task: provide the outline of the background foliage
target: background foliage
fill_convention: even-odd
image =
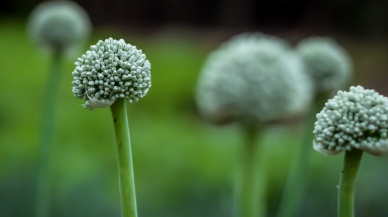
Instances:
[[[294,43],[305,36],[316,33],[307,29],[291,31],[269,21],[264,29],[254,25],[246,29],[223,27],[204,29],[182,25],[140,29],[122,22],[106,25],[100,22],[88,44],[94,44],[99,39],[110,37],[122,38],[142,49],[152,64],[152,88],[144,99],[129,106],[131,136],[133,147],[135,175],[140,216],[176,216],[195,217],[220,216],[227,217],[233,215],[233,185],[239,144],[242,140],[238,126],[214,127],[201,120],[196,110],[193,95],[198,74],[207,53],[232,35],[244,31],[262,31],[284,37]],[[6,17],[0,15],[0,217],[31,216],[38,133],[39,126],[42,115],[41,111],[49,62],[49,55],[38,50],[26,36],[25,19],[26,9],[15,11],[10,10]],[[68,58],[65,62],[57,102],[52,157],[52,189],[53,217],[120,216],[114,135],[110,120],[110,109],[97,109],[91,112],[81,108],[82,101],[73,97],[71,91],[71,83],[74,58]],[[376,35],[373,30],[366,35],[355,35],[328,28],[319,31],[334,36],[349,52],[354,60],[356,71],[355,84],[360,84],[387,95],[388,45],[387,40],[381,37],[385,30]],[[265,138],[261,141],[269,163],[267,196],[269,201],[269,216],[273,216],[276,212],[292,155],[299,143],[303,119],[284,126],[276,126],[266,129]],[[313,157],[307,195],[301,203],[302,216],[335,216],[338,177],[342,156],[322,156],[311,149]],[[360,216],[387,216],[388,208],[385,204],[388,192],[387,158],[377,158],[365,155],[357,182],[356,211]],[[102,20],[95,13],[92,21]],[[75,55],[85,52],[86,47]]]

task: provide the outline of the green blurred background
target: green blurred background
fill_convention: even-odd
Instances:
[[[356,75],[353,84],[360,84],[367,88],[372,88],[388,96],[388,4],[383,1],[293,1],[289,0],[263,1],[175,1],[171,0],[157,1],[92,1],[76,1],[89,12],[94,26],[93,34],[87,44],[95,44],[98,40],[110,37],[121,38],[143,50],[152,65],[152,87],[145,98],[129,106],[129,114],[137,196],[140,216],[231,217],[234,211],[234,185],[239,146],[243,139],[237,124],[218,128],[205,123],[200,117],[195,107],[194,94],[197,76],[208,53],[232,35],[247,31],[260,31],[286,38],[293,44],[310,35],[330,35],[348,50],[354,61]],[[39,1],[16,0],[0,2],[0,217],[24,217],[33,216],[34,185],[39,131],[50,56],[36,48],[26,35],[26,21],[29,13]],[[54,135],[52,143],[51,168],[52,216],[59,217],[92,217],[120,216],[120,210],[114,134],[110,119],[110,109],[84,110],[80,105],[84,102],[73,97],[71,84],[75,58],[68,58],[64,64],[56,106]],[[260,141],[269,163],[267,178],[268,216],[275,216],[293,153],[300,143],[303,123],[302,119],[284,126],[273,126],[266,129],[265,136]],[[338,177],[342,164],[342,155],[326,157],[312,150],[311,171],[307,194],[300,204],[301,216],[335,216]],[[360,216],[388,216],[388,165],[387,157],[364,156],[357,182],[356,197],[356,213]],[[89,46],[85,46],[77,55],[84,53]]]

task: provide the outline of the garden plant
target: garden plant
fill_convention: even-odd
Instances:
[[[131,103],[138,101],[146,95],[151,85],[150,63],[146,58],[145,54],[134,46],[125,42],[123,39],[117,40],[110,38],[103,41],[98,41],[96,45],[92,45],[88,51],[75,63],[76,67],[72,73],[73,77],[73,87],[72,91],[75,97],[80,98],[86,101],[83,107],[92,110],[96,108],[110,107],[112,115],[112,120],[115,131],[118,166],[122,213],[122,217],[137,217],[137,210],[134,177],[129,129],[127,111],[127,101]]]
[[[43,106],[43,116],[40,133],[39,142],[38,165],[36,186],[35,213],[35,217],[50,217],[50,165],[51,145],[54,123],[55,106],[58,98],[57,94],[62,68],[62,64],[64,57],[75,51],[88,38],[91,28],[90,20],[86,12],[74,2],[66,1],[53,1],[49,2],[44,2],[38,5],[32,12],[29,18],[28,29],[29,35],[33,42],[43,48],[49,55],[51,64],[48,76],[46,91],[46,97]]]
[[[266,165],[260,165],[259,162],[265,155],[262,148],[262,144],[257,144],[257,140],[260,134],[260,143],[266,126],[272,122],[284,120],[302,112],[310,100],[311,85],[305,72],[300,58],[284,40],[275,37],[257,33],[245,33],[234,37],[223,44],[209,55],[202,69],[197,86],[196,102],[203,117],[213,124],[227,124],[236,121],[241,127],[245,140],[240,149],[240,158],[239,181],[237,185],[237,216],[244,217],[262,217],[266,215],[265,173]]]
[[[337,95],[326,103],[321,112],[317,114],[317,120],[315,123],[314,134],[315,136],[313,144],[314,149],[319,152],[326,155],[334,155],[344,151],[344,159],[343,168],[340,174],[340,178],[338,196],[338,217],[354,217],[354,183],[362,156],[364,152],[377,156],[384,154],[388,151],[388,139],[387,135],[388,129],[388,98],[381,95],[373,90],[365,89],[360,86],[356,87],[352,86],[349,91],[338,91]]]

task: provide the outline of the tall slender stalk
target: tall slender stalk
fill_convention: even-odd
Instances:
[[[265,215],[264,185],[263,172],[264,167],[259,165],[259,158],[260,154],[256,142],[258,135],[258,128],[254,127],[246,127],[244,128],[246,135],[246,140],[241,152],[241,160],[240,177],[238,197],[238,205],[239,217],[261,217]]]
[[[353,150],[345,152],[343,169],[341,172],[339,187],[338,202],[338,217],[354,217],[354,182],[356,177],[360,162],[362,157],[363,151],[358,149],[353,149]]]
[[[313,130],[316,119],[316,115],[322,108],[328,97],[328,96],[323,94],[317,96],[314,101],[312,106],[309,112],[307,123],[305,126],[305,131],[303,137],[303,141],[300,148],[296,152],[293,163],[292,163],[288,177],[281,202],[277,215],[277,217],[287,217],[298,216],[299,206],[305,192],[305,187],[307,182],[308,174],[308,167],[310,158],[310,154],[312,151],[312,145],[314,137]]]
[[[35,217],[50,217],[50,175],[49,168],[50,162],[49,155],[50,157],[52,135],[54,123],[54,113],[57,95],[59,79],[61,71],[61,52],[58,48],[53,54],[50,67],[46,89],[46,98],[44,102],[43,111],[43,115],[40,133],[39,142],[39,146],[38,161],[36,190],[35,207]]]
[[[114,127],[115,128],[116,144],[118,160],[119,182],[121,199],[122,217],[137,217],[137,212],[136,199],[134,177],[131,149],[127,112],[125,99],[120,98],[110,107],[111,109]]]

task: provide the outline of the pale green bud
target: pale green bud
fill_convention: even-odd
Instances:
[[[317,119],[313,133],[315,134],[314,145],[314,149],[324,154],[331,155],[335,155],[342,151],[351,150],[354,148],[359,149],[374,155],[380,155],[388,151],[388,139],[387,135],[388,129],[388,98],[383,96],[372,90],[365,89],[360,86],[355,87],[351,87],[349,92],[339,91],[336,96],[328,101],[322,111],[317,115]]]
[[[150,74],[151,65],[144,54],[134,46],[126,43],[123,39],[117,40],[110,38],[103,41],[98,41],[97,45],[92,45],[89,51],[75,62],[76,68],[72,73],[73,77],[73,92],[75,97],[82,98],[86,100],[84,107],[90,109],[107,107],[111,105],[119,98],[125,98],[131,103],[137,101],[145,96],[151,86],[151,72]]]
[[[285,41],[277,38],[257,33],[253,34],[242,34],[234,37],[222,45],[210,54],[205,63],[201,72],[197,88],[196,101],[201,114],[206,118],[212,122],[219,123],[223,123],[235,120],[246,122],[250,122],[254,124],[273,121],[289,117],[302,111],[307,108],[311,97],[311,85],[303,66],[299,58]]]
[[[91,24],[87,14],[77,3],[70,1],[48,1],[39,4],[31,13],[28,24],[28,32],[34,42],[42,46],[51,50],[56,49],[63,49],[67,50],[79,45],[86,40],[90,33],[91,29]]]
[[[333,93],[345,87],[349,82],[353,73],[352,68],[352,61],[345,49],[344,49],[331,38],[321,37],[311,37],[300,42],[297,46],[297,51],[301,57],[306,67],[306,71],[310,76],[314,83],[316,94],[325,93]]]

